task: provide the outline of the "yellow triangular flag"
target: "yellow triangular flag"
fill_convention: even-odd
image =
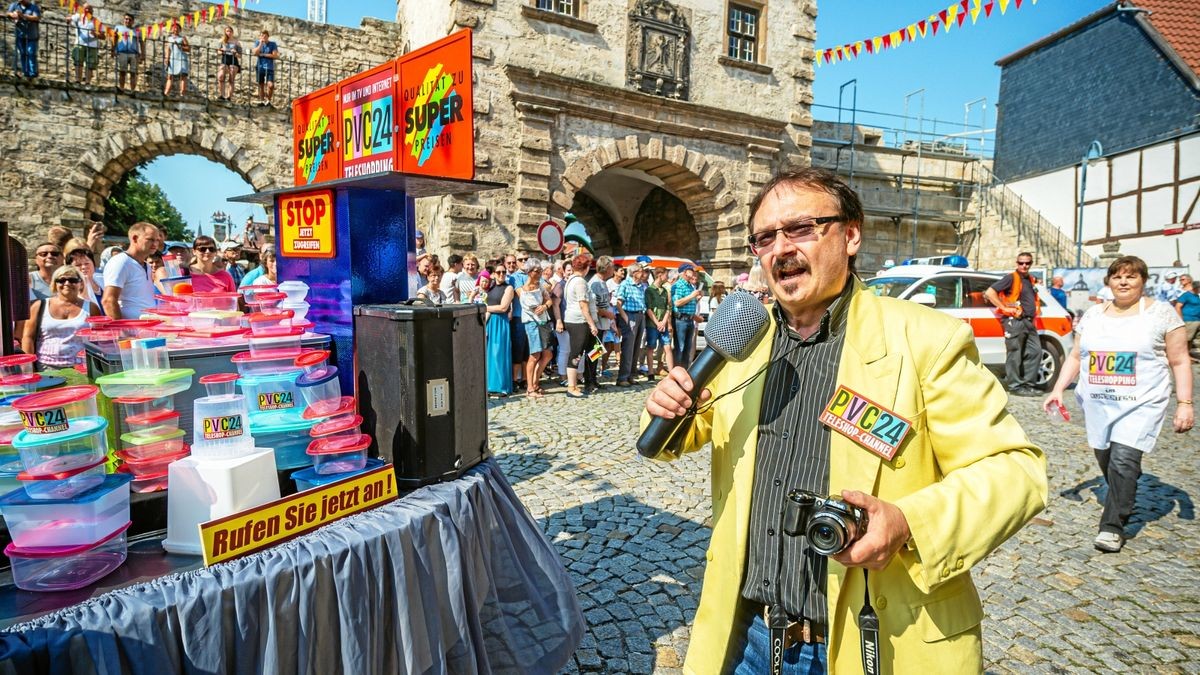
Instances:
[[[1006,12],[1008,4],[1009,4],[1009,0],[998,0],[1001,14],[1003,14]]]
[[[948,33],[950,29],[956,22],[959,7],[958,3],[954,3],[947,8],[947,13],[948,19],[944,28]]]
[[[982,11],[981,0],[972,0],[972,6],[970,10],[970,15],[971,23],[975,24],[979,15]]]
[[[871,39],[874,53],[879,53],[882,49],[882,37],[878,36]]]
[[[895,30],[890,35],[892,48],[897,48],[902,42],[903,38],[900,30]]]
[[[856,51],[856,56],[860,56],[865,49],[864,41],[858,41],[855,43]]]
[[[906,29],[908,42],[914,41],[917,33],[917,28],[915,23],[909,25]]]

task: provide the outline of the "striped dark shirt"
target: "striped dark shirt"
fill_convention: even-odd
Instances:
[[[747,565],[741,592],[746,599],[766,605],[781,605],[790,617],[825,624],[827,617],[825,578],[827,559],[810,551],[804,538],[784,535],[781,524],[786,495],[796,487],[824,495],[829,493],[830,430],[817,421],[822,410],[833,394],[845,335],[849,297],[854,291],[850,282],[826,311],[818,331],[805,340],[789,326],[778,305],[774,308],[775,335],[760,413],[751,511]]]

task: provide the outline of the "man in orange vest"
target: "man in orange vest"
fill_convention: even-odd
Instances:
[[[1020,396],[1037,396],[1042,393],[1038,386],[1040,375],[1041,347],[1034,321],[1037,311],[1037,292],[1029,272],[1032,262],[1032,254],[1028,252],[1018,253],[1015,272],[1002,277],[985,291],[985,298],[996,307],[1004,332],[1006,352],[1005,375],[1005,385],[1012,394]]]

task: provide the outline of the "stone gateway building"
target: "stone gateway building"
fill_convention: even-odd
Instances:
[[[701,260],[721,278],[748,268],[748,204],[757,190],[781,164],[809,164],[816,3],[810,0],[450,0],[444,3],[398,0],[397,18],[406,52],[467,26],[474,31],[476,177],[509,184],[509,189],[418,201],[418,218],[432,248],[492,254],[514,248],[537,252],[536,229],[542,221],[572,212],[586,225],[598,253],[681,255]]]

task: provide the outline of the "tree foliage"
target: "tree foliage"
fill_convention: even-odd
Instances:
[[[111,191],[106,202],[104,220],[109,235],[125,235],[131,225],[140,221],[146,221],[162,227],[166,230],[168,239],[190,241],[195,237],[188,228],[181,213],[173,206],[160,186],[144,179],[141,174],[141,167],[136,167],[124,175]]]

